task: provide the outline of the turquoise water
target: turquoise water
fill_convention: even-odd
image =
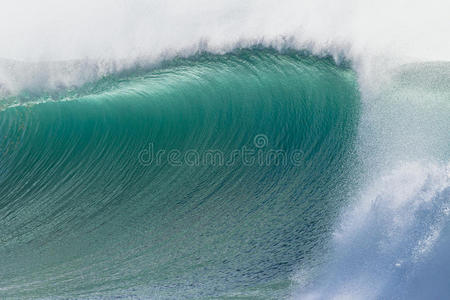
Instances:
[[[359,93],[355,73],[347,66],[337,66],[330,58],[319,58],[296,52],[281,54],[272,50],[250,49],[223,55],[202,54],[189,58],[168,61],[153,69],[139,69],[110,76],[76,89],[52,91],[26,90],[16,96],[3,99],[4,106],[0,114],[0,266],[1,295],[7,297],[41,298],[54,297],[113,297],[188,298],[235,297],[274,298],[287,297],[295,286],[292,278],[300,264],[313,268],[320,265],[339,210],[348,199],[357,169],[355,146],[360,107]],[[176,150],[182,155],[192,150],[201,157],[210,150],[218,150],[227,158],[233,157],[234,150],[261,151],[279,150],[290,158],[296,152],[296,161],[246,162],[240,157],[230,163],[177,161],[143,159],[141,154],[148,154],[152,152]],[[257,144],[255,137],[262,138],[263,144]]]
[[[218,55],[203,53],[185,58],[173,58],[149,67],[134,67],[73,87],[42,79],[0,99],[0,298],[77,299],[143,298],[156,299],[334,299],[445,299],[449,295],[450,201],[450,64],[443,62],[409,64],[369,76],[347,61],[339,64],[329,57],[318,57],[302,52],[255,47]]]

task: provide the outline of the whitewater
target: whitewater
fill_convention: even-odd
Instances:
[[[120,297],[138,299],[442,299],[450,297],[450,40],[449,4],[444,1],[268,1],[56,1],[3,1],[0,8],[0,297],[5,298],[67,299],[108,299]]]

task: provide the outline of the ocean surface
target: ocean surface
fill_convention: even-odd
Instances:
[[[419,59],[399,60],[397,56],[363,56],[363,47],[346,48],[346,43],[328,42],[324,45],[282,39],[269,42],[259,39],[221,47],[202,41],[192,49],[123,60],[69,57],[29,61],[13,58],[0,59],[0,299],[432,299],[450,298],[450,63],[443,59]],[[301,32],[313,36],[316,30]]]

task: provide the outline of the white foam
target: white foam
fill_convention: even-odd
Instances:
[[[414,162],[400,164],[370,184],[368,189],[362,193],[355,205],[343,215],[340,228],[336,231],[334,240],[335,248],[333,260],[324,270],[326,274],[311,284],[310,290],[304,289],[293,296],[300,298],[311,295],[318,299],[357,299],[402,298],[402,293],[409,294],[412,290],[410,284],[415,280],[437,280],[443,276],[439,267],[434,269],[434,276],[420,273],[421,264],[427,264],[431,261],[439,263],[442,257],[433,250],[439,241],[441,232],[448,228],[449,222],[447,212],[449,200],[450,179],[447,174],[445,168],[435,164]],[[436,290],[443,287],[436,285]]]
[[[450,27],[448,20],[449,2],[442,0],[416,1],[334,1],[330,0],[282,1],[267,0],[231,1],[220,0],[212,1],[201,0],[129,1],[86,0],[70,1],[45,0],[39,1],[15,0],[3,0],[0,12],[0,58],[30,61],[45,61],[82,59],[100,64],[99,68],[91,68],[89,72],[71,69],[65,65],[62,71],[44,67],[38,72],[12,67],[0,70],[0,82],[4,89],[17,90],[27,83],[29,77],[51,78],[51,82],[70,85],[81,83],[92,78],[92,71],[101,76],[106,71],[115,71],[137,60],[155,61],[164,56],[180,53],[187,55],[201,49],[221,53],[240,45],[251,45],[257,43],[279,47],[288,45],[300,49],[308,49],[315,53],[343,54],[356,61],[388,61],[423,60],[450,60],[450,44],[448,38]],[[42,78],[38,83],[52,85]]]

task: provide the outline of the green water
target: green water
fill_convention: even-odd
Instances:
[[[347,198],[355,164],[354,146],[359,116],[359,95],[354,73],[347,66],[336,66],[329,58],[317,58],[297,53],[283,53],[256,49],[238,51],[225,55],[202,54],[188,59],[175,59],[152,69],[141,69],[108,77],[79,88],[55,92],[27,91],[4,100],[0,116],[0,296],[27,298],[69,297],[86,298],[121,296],[159,298],[280,298],[290,294],[293,275],[299,265],[314,267],[320,264],[336,215]],[[139,159],[151,143],[153,152],[176,150],[182,155],[191,150],[201,156],[211,150],[218,150],[226,157],[243,148],[256,151],[280,150],[287,155],[298,153],[296,163],[246,163],[241,158],[228,164],[200,163],[191,166],[185,160],[175,164],[163,159],[159,162]],[[255,136],[263,137],[264,147],[256,147]]]

